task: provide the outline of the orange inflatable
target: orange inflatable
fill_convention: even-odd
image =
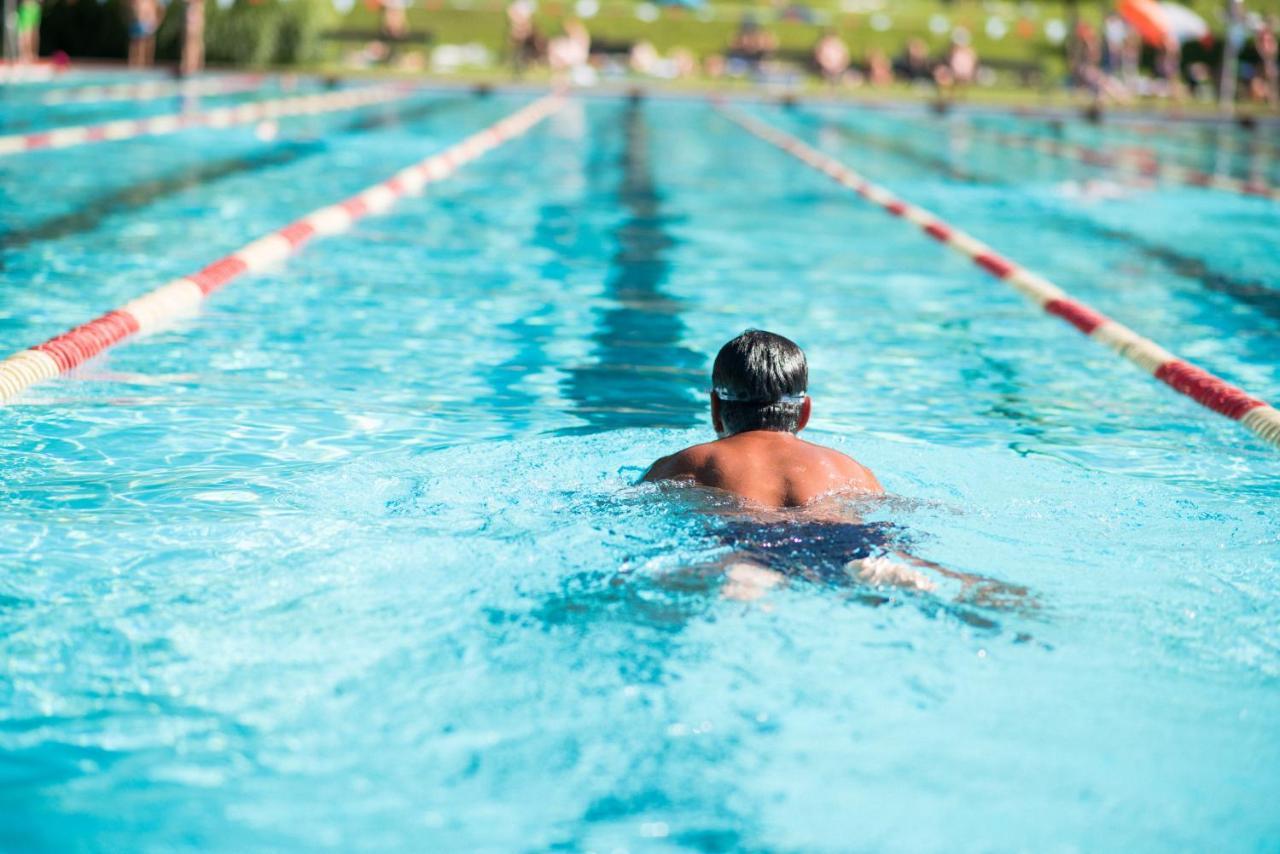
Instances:
[[[1120,0],[1118,7],[1119,14],[1133,27],[1147,43],[1157,47],[1167,47],[1173,39],[1171,28],[1162,8],[1156,0]]]

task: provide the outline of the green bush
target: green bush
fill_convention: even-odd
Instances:
[[[320,54],[321,33],[336,20],[331,4],[328,0],[239,0],[223,10],[212,0],[206,0],[206,56],[209,62],[251,66],[284,65],[315,60]]]
[[[338,17],[330,0],[290,0],[282,5],[283,14],[277,42],[276,62],[283,64],[303,63],[318,60],[322,54],[322,34],[334,25]]]

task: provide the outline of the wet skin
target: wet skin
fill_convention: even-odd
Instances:
[[[763,507],[784,508],[805,506],[823,496],[838,493],[883,494],[883,488],[869,469],[840,452],[802,440],[795,433],[767,430],[749,430],[688,448],[654,463],[643,478],[649,482],[672,480],[685,481],[725,491]],[[712,422],[719,434],[724,434],[718,397],[711,393]],[[811,398],[805,397],[797,429],[803,429],[808,422],[812,406]]]

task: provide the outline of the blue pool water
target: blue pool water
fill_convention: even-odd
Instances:
[[[314,242],[282,269],[233,283],[182,327],[123,345],[68,378],[34,388],[0,417],[0,849],[869,850],[1275,849],[1280,843],[1280,458],[1239,427],[1164,388],[965,262],[696,103],[581,98],[526,135],[347,234]],[[748,108],[969,231],[1174,351],[1267,399],[1280,399],[1280,207],[1258,199],[1118,182],[1093,168],[1000,148],[971,132],[978,121],[1041,134],[1033,121],[842,108]],[[275,140],[238,127],[0,159],[0,343],[6,353],[38,342],[377,180],[510,112],[529,99],[440,93],[353,113],[284,121]],[[892,496],[859,508],[868,522],[891,524],[918,557],[1029,589],[1021,608],[992,608],[945,581],[934,594],[886,593],[798,580],[751,605],[722,598],[709,566],[727,553],[722,522],[704,500],[633,485],[653,457],[710,436],[704,394],[714,350],[747,325],[792,335],[812,360],[813,437],[855,455],[876,471]],[[1128,139],[1104,125],[1094,144]]]
[[[253,91],[221,94],[211,93],[200,95],[173,95],[136,101],[113,99],[84,102],[45,104],[43,98],[47,91],[30,91],[31,86],[0,94],[0,135],[31,133],[65,126],[90,125],[122,119],[132,119],[179,113],[201,109],[213,109],[237,104],[286,98],[324,91],[316,81],[305,79],[291,82],[286,86],[275,80],[267,81]],[[73,91],[78,87],[64,87]]]

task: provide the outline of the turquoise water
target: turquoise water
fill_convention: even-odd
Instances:
[[[929,240],[696,103],[583,99],[440,185],[343,235],[315,242],[281,270],[235,282],[182,327],[125,345],[0,411],[0,849],[903,850],[1275,849],[1280,842],[1280,486],[1280,458],[1236,425],[1171,392]],[[1036,269],[1109,314],[1258,395],[1280,399],[1279,207],[1265,201],[1174,187],[1100,183],[1097,169],[1003,149],[967,134],[968,117],[761,106],[750,108]],[[7,352],[35,343],[378,179],[507,114],[528,98],[425,94],[405,104],[283,123],[272,141],[242,127],[0,159],[0,343]],[[859,511],[902,532],[902,544],[923,559],[1029,588],[1024,608],[992,608],[945,581],[930,595],[795,581],[754,604],[723,599],[712,565],[727,555],[722,520],[697,498],[632,485],[653,457],[709,436],[704,395],[711,356],[724,340],[752,324],[793,336],[811,357],[814,437],[871,465],[893,495]]]

